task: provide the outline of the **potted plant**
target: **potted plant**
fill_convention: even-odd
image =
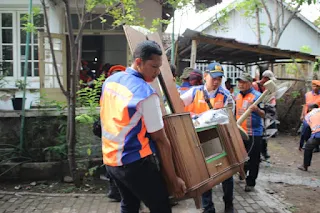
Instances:
[[[23,98],[17,98],[14,93],[12,100],[12,102],[14,110],[21,110],[22,108],[22,106]],[[23,82],[25,81],[21,80],[16,80],[15,85],[17,87],[18,91],[23,91],[27,85],[28,84]]]

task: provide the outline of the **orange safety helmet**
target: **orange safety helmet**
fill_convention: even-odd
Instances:
[[[115,65],[113,66],[108,70],[107,77],[108,77],[114,73],[115,72],[121,71],[125,71],[126,69],[127,68],[121,65]]]

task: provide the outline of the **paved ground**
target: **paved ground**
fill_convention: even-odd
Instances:
[[[0,213],[5,212],[13,212],[17,213],[24,212],[41,212],[64,213],[77,212],[82,213],[117,213],[121,211],[118,203],[111,202],[103,195],[70,195],[48,194],[39,194],[33,193],[29,194],[9,192],[0,192]],[[258,185],[254,192],[246,193],[243,189],[245,184],[236,180],[235,187],[235,196],[234,205],[238,213],[247,213],[251,212],[258,213],[264,213],[273,212],[282,213],[287,212],[285,206],[268,194]],[[174,213],[197,213],[202,211],[195,209],[193,200],[188,200],[179,203],[179,205],[175,206],[173,210]],[[216,204],[217,213],[223,212],[224,204],[222,201],[222,195],[223,195],[221,186],[217,186],[214,190],[215,206]],[[143,212],[147,212],[145,209]]]
[[[244,182],[240,182],[235,176],[235,194],[234,205],[237,213],[269,213],[267,212],[282,213],[294,212],[303,213],[315,213],[320,211],[317,205],[317,198],[319,194],[316,189],[320,189],[320,154],[315,154],[313,158],[313,162],[309,172],[304,172],[297,170],[296,166],[302,163],[303,152],[297,151],[297,139],[287,136],[283,138],[279,137],[275,140],[269,142],[269,147],[271,154],[271,163],[262,162],[256,188],[254,192],[248,193],[244,192]],[[83,213],[120,213],[120,207],[118,203],[111,202],[102,194],[78,194],[80,195],[53,194],[21,193],[0,191],[0,213],[5,212],[39,212],[66,213],[70,212]],[[193,200],[187,200],[180,203],[172,209],[174,213],[198,213],[202,211],[195,209]],[[214,197],[217,213],[223,213],[224,204],[222,200],[223,195],[221,185],[214,188]],[[286,192],[286,188],[294,188]],[[303,193],[308,191],[312,191],[315,193]],[[302,186],[308,186],[305,190]],[[289,192],[290,196],[284,193]],[[145,210],[141,212],[149,212]],[[310,196],[313,196],[313,201]]]

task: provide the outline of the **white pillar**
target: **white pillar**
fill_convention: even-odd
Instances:
[[[62,5],[58,5],[54,6],[52,4],[48,3],[47,5],[49,6],[47,10],[48,11],[48,15],[50,31],[52,33],[56,33],[60,34],[64,32],[65,20],[65,16],[64,11],[62,7]]]
[[[190,67],[195,68],[196,59],[197,55],[197,40],[192,40],[191,54],[190,63]]]

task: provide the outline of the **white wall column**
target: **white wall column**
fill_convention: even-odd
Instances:
[[[64,28],[65,20],[64,18],[65,16],[63,7],[60,5],[53,6],[52,4],[48,3],[47,2],[47,6],[49,6],[48,10],[48,15],[50,31],[52,33],[56,33],[60,34],[64,32]]]

